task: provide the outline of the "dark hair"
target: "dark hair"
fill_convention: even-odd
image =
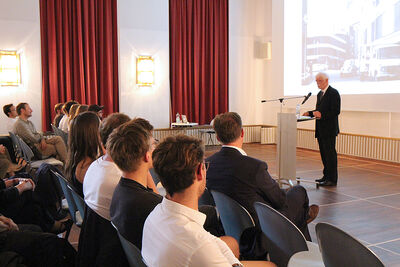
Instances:
[[[195,177],[196,170],[199,163],[203,162],[204,156],[204,145],[201,139],[184,135],[166,137],[156,148],[153,152],[152,156],[154,169],[159,176],[162,184],[171,197],[174,193],[181,192],[193,184]]]
[[[102,122],[100,126],[100,133],[101,141],[104,147],[106,147],[107,142],[108,138],[112,131],[121,125],[129,121],[130,121],[130,117],[122,113],[113,113],[106,117]]]
[[[232,142],[239,138],[241,134],[242,128],[242,122],[241,118],[239,114],[235,112],[228,112],[217,115],[213,123],[213,127],[219,139],[223,144],[227,144]]]
[[[62,110],[63,108],[64,114],[65,112],[68,116],[71,106],[75,104],[78,104],[78,102],[74,101],[69,101],[64,104]]]
[[[131,121],[121,125],[111,133],[109,137],[106,145],[108,154],[109,154],[114,162],[122,171],[127,172],[131,172],[136,171],[139,167],[141,160],[150,149],[150,141],[151,133],[138,124]]]
[[[154,127],[150,124],[148,120],[141,118],[135,118],[131,121],[141,126],[146,130],[150,132],[153,131]]]
[[[19,116],[20,114],[21,116],[21,110],[24,109],[25,109],[25,105],[27,105],[27,103],[23,102],[21,103],[19,103],[16,108],[16,110]]]
[[[93,104],[89,106],[89,111],[98,112],[104,109],[104,106],[100,106],[96,104]]]
[[[55,103],[54,110],[57,114],[57,111],[62,110],[62,108],[64,104],[65,103],[57,103],[56,105]]]
[[[72,121],[68,137],[68,155],[65,168],[65,173],[67,178],[71,180],[74,170],[79,163],[87,157],[94,161],[98,156],[102,154],[102,149],[99,136],[99,126],[100,122],[96,113],[90,112],[85,112],[80,114]]]
[[[9,117],[8,113],[11,113],[11,107],[14,105],[12,104],[8,104],[3,106],[3,111],[7,117]]]

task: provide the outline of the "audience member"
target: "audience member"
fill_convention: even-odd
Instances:
[[[75,101],[69,101],[64,104],[62,109],[64,114],[64,115],[61,120],[59,124],[59,128],[65,132],[68,132],[68,122],[69,112],[71,108],[72,105],[77,104],[79,103]]]
[[[96,160],[103,152],[100,140],[99,127],[100,122],[96,114],[92,112],[85,112],[79,115],[71,122],[71,130],[69,134],[68,144],[69,148],[68,153],[68,157],[65,168],[65,172],[66,178],[70,180],[79,194],[83,197],[83,183],[86,172],[92,162]]]
[[[62,109],[62,108],[64,104],[65,103],[57,103],[54,107],[55,114],[56,114],[54,119],[53,121],[53,125],[58,128],[59,126],[59,124],[61,120],[64,115]]]
[[[122,235],[140,249],[142,246],[142,234],[144,222],[148,215],[157,204],[161,202],[162,197],[154,192],[149,188],[147,183],[149,170],[152,166],[152,152],[156,143],[150,132],[134,121],[130,121],[120,126],[112,132],[107,141],[107,152],[122,172],[122,176],[113,194],[110,210],[111,220]]]
[[[77,111],[80,106],[80,104],[73,104],[70,109],[68,117],[68,126],[67,128],[69,133],[71,125],[72,121],[77,115]]]
[[[0,214],[0,253],[7,252],[14,252],[23,257],[23,264],[30,266],[45,266],[43,267],[63,266],[67,267],[74,266],[76,254],[76,252],[66,239],[58,238],[56,235],[48,233],[42,233],[39,227],[34,225],[16,225],[13,220]]]
[[[109,221],[111,220],[110,215],[110,207],[113,194],[116,187],[123,173],[118,168],[118,167],[112,160],[109,154],[105,150],[105,155],[101,156],[91,164],[86,173],[83,183],[83,191],[85,202],[92,210],[105,219]],[[120,113],[113,113],[103,120],[100,127],[100,134],[103,150],[106,146],[108,138],[112,131],[121,125],[131,120],[127,115]]]
[[[0,145],[0,179],[4,179],[5,178],[7,173],[10,175],[8,176],[12,176],[16,173],[14,172],[20,171],[27,165],[26,161],[21,158],[18,159],[18,163],[16,164],[12,163],[11,158],[9,154],[7,149],[2,145]]]
[[[89,106],[85,104],[81,104],[76,111],[75,116],[75,117],[84,112],[88,111],[88,108]]]
[[[12,104],[8,104],[3,106],[3,111],[7,117],[6,123],[6,127],[8,132],[13,132],[14,126],[14,124],[18,115],[16,111],[16,107]]]
[[[182,266],[243,266],[232,251],[232,247],[238,255],[238,244],[232,237],[221,239],[212,235],[204,230],[203,225],[206,219],[205,215],[198,211],[198,199],[205,190],[207,165],[204,161],[204,146],[201,140],[196,138],[181,135],[167,138],[153,151],[154,168],[159,175],[162,183],[167,192],[167,196],[152,211],[145,222],[143,233],[142,255],[148,266],[178,267]],[[256,266],[276,266],[271,263],[263,262],[258,262]]]
[[[26,224],[34,224],[40,226],[43,231],[54,233],[61,233],[68,229],[73,224],[70,220],[62,222],[56,221],[51,217],[46,209],[37,202],[33,196],[35,187],[35,183],[31,179],[25,178],[12,178],[4,181],[0,178],[0,213],[10,218],[17,223]]]
[[[99,117],[101,121],[103,118],[103,112],[104,106],[100,106],[96,104],[93,104],[89,106],[89,111],[92,111],[95,112]]]
[[[257,215],[253,205],[256,202],[261,202],[269,205],[283,214],[297,226],[303,233],[307,240],[311,240],[307,224],[317,216],[318,212],[318,206],[314,205],[309,208],[309,202],[306,190],[300,186],[295,186],[287,191],[281,189],[268,172],[268,167],[266,163],[257,159],[248,156],[242,148],[244,133],[240,116],[234,112],[229,112],[218,115],[215,119],[213,126],[217,134],[217,138],[223,145],[220,151],[206,159],[211,164],[208,173],[207,188],[213,190],[221,192],[225,194],[238,202],[246,208],[256,222],[256,231],[252,231],[252,237],[247,237],[246,240],[251,240],[249,244],[241,244],[241,252],[251,258],[265,257],[267,250],[266,244],[260,228]]]
[[[32,110],[28,103],[21,103],[17,105],[17,112],[19,116],[18,120],[14,123],[14,132],[18,135],[31,147],[34,152],[36,157],[40,159],[44,157],[55,156],[63,162],[65,162],[66,158],[66,148],[64,142],[61,137],[57,136],[48,137],[46,138],[42,133],[38,133],[34,125],[29,119],[32,115]]]

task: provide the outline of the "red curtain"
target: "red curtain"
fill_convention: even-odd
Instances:
[[[82,104],[97,104],[105,106],[104,112],[108,114],[119,110],[118,87],[118,50],[117,27],[117,0],[40,0],[41,49],[42,63],[42,114],[43,130],[49,130],[54,114],[53,106],[57,103],[75,100]]]
[[[170,57],[170,77],[171,99],[171,121],[175,121],[175,113],[185,114],[191,122],[197,122],[201,124],[210,123],[216,114],[228,111],[228,0],[169,0]]]

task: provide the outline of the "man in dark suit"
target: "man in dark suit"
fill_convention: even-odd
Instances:
[[[324,73],[318,73],[316,77],[316,81],[319,89],[321,89],[317,96],[316,110],[305,112],[304,115],[314,117],[316,118],[315,135],[318,141],[322,161],[324,166],[322,178],[315,180],[322,186],[336,186],[338,177],[337,166],[337,155],[335,147],[336,141],[336,137],[339,132],[338,116],[340,113],[341,100],[338,91],[329,85],[329,77]]]
[[[268,172],[268,167],[266,163],[257,159],[248,156],[242,149],[244,132],[242,128],[242,122],[240,116],[234,112],[229,112],[218,115],[215,119],[213,126],[217,134],[217,138],[223,145],[220,151],[209,157],[206,161],[211,162],[207,174],[207,189],[221,192],[235,200],[245,207],[253,218],[256,223],[254,239],[242,236],[240,246],[243,255],[242,244],[248,249],[247,253],[251,255],[255,252],[258,256],[262,250],[266,251],[265,241],[263,242],[257,215],[253,206],[254,202],[262,202],[272,207],[280,212],[295,224],[303,233],[307,240],[311,240],[308,229],[307,223],[311,222],[317,215],[319,208],[315,204],[310,207],[306,190],[300,186],[296,186],[286,191],[280,188],[277,182],[272,178]],[[244,239],[253,244],[243,244]]]

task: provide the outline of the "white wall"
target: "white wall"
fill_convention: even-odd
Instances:
[[[39,1],[9,0],[0,0],[0,50],[14,50],[21,51],[21,63],[22,85],[17,87],[4,86],[0,87],[0,107],[2,108],[5,104],[12,103],[16,105],[20,102],[28,102],[33,110],[33,115],[31,119],[38,130],[41,130],[41,94],[42,90],[41,63],[40,31],[39,10]],[[6,133],[6,128],[4,122],[0,124],[0,133]],[[6,117],[1,108],[0,122]]]
[[[244,124],[259,124],[263,122],[264,113],[263,108],[264,104],[261,104],[261,99],[265,98],[265,91],[268,86],[271,75],[271,65],[270,61],[260,58],[256,48],[261,44],[271,41],[271,0],[230,0],[229,3],[229,110],[238,112],[241,116]]]
[[[149,120],[155,128],[165,128],[169,127],[170,94],[169,79],[169,40],[168,1],[152,0],[118,0],[118,7],[119,47],[119,78],[120,100],[120,112],[123,112],[132,117],[143,117]],[[152,55],[155,59],[155,86],[151,87],[136,87],[136,55]]]

